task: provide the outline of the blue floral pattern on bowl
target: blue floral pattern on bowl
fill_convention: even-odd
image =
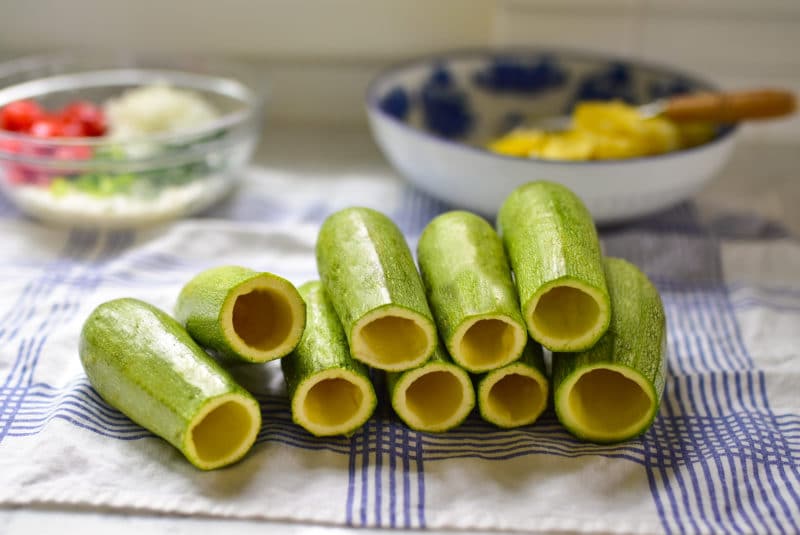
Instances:
[[[457,53],[444,58],[435,59],[412,75],[370,95],[382,111],[398,120],[437,136],[479,146],[515,126],[537,118],[570,113],[578,102],[589,100],[621,100],[631,104],[641,104],[678,94],[709,89],[706,84],[691,77],[663,69],[619,60],[610,61],[579,53],[537,53],[529,51],[503,51],[479,56],[466,54],[462,59]]]
[[[545,55],[532,59],[504,55],[500,55],[492,59],[483,69],[479,69],[473,77],[474,83],[488,91],[535,94],[553,88],[561,87],[570,75],[552,55]]]
[[[419,99],[422,109],[425,126],[431,131],[448,138],[458,138],[468,133],[472,125],[473,117],[471,112],[468,93],[454,82],[453,77],[446,66],[442,64],[435,67],[427,81],[423,84],[419,92]]]

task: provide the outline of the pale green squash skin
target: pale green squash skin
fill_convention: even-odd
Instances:
[[[417,254],[421,274],[440,334],[452,356],[459,356],[453,340],[455,332],[465,321],[486,316],[502,316],[509,322],[518,325],[522,332],[526,332],[526,324],[521,314],[519,302],[502,242],[492,227],[482,218],[469,212],[455,211],[439,215],[427,225],[418,241]],[[456,359],[458,364],[472,372],[486,371],[470,368],[466,363]],[[521,355],[524,345],[520,345],[520,350],[513,356],[514,360]]]
[[[281,277],[270,273],[258,272],[244,267],[230,265],[207,269],[193,277],[181,290],[175,308],[175,317],[200,345],[214,351],[221,357],[247,362],[256,362],[234,348],[223,331],[221,318],[223,306],[229,295],[239,286],[257,277],[269,277],[286,283],[288,289],[294,292],[297,299],[302,300],[293,285]],[[291,351],[291,347],[281,354],[276,354],[271,360],[279,358]]]
[[[349,374],[360,376],[370,382],[367,366],[353,359],[349,350],[345,333],[332,305],[319,281],[311,281],[300,286],[299,291],[306,304],[307,320],[302,339],[293,352],[281,359],[281,365],[290,399],[294,400],[298,387],[318,374],[333,369],[339,369]],[[373,388],[368,403],[371,407],[368,414],[372,415],[377,404],[377,397]],[[357,426],[342,433],[348,435],[356,431],[363,423]],[[294,417],[295,424],[304,425]]]
[[[573,427],[567,427],[577,437],[598,442],[616,442],[630,439],[646,431],[657,414],[664,391],[667,361],[667,342],[666,319],[662,302],[658,291],[643,273],[633,264],[619,258],[604,258],[605,273],[611,298],[612,312],[610,325],[607,331],[594,347],[582,352],[553,353],[552,380],[554,399],[558,400],[561,387],[569,377],[587,367],[606,365],[628,368],[641,376],[649,386],[656,400],[648,422],[630,436],[622,436],[615,440],[602,440],[588,439],[581,430]],[[556,413],[562,421],[560,404],[556,403]]]
[[[258,402],[199,346],[176,320],[154,306],[133,298],[121,298],[101,304],[86,319],[81,332],[79,346],[80,359],[91,384],[103,399],[140,425],[166,440],[184,453],[185,435],[192,420],[208,401],[226,394],[238,394],[258,408]],[[187,457],[190,462],[195,463],[194,459]]]
[[[387,306],[398,306],[411,312],[435,331],[435,323],[427,302],[423,285],[405,238],[391,219],[376,210],[360,207],[343,209],[329,216],[321,227],[316,244],[317,265],[321,280],[341,322],[347,336],[349,345],[353,346],[353,329],[356,323],[368,313]]]
[[[602,304],[608,309],[610,305],[602,264],[602,256],[596,229],[590,214],[580,199],[566,187],[552,182],[539,181],[529,183],[514,190],[505,201],[498,214],[497,224],[513,270],[523,315],[532,299],[542,288],[551,283],[574,280],[597,290],[601,296]],[[608,325],[608,315],[606,321],[597,336],[581,347],[547,347],[554,351],[576,351],[591,347],[602,335]]]

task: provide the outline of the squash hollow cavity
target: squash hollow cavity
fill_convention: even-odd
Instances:
[[[405,390],[406,408],[413,416],[420,428],[435,428],[452,420],[462,407],[464,403],[464,387],[462,383],[453,373],[443,370],[438,370],[420,376],[411,381]]]
[[[492,318],[483,318],[474,321],[463,330],[463,334],[456,333],[457,345],[454,352],[457,362],[470,371],[475,372],[480,372],[498,368],[516,360],[524,347],[526,334],[521,327],[504,319]]]
[[[571,422],[577,429],[590,438],[603,439],[627,438],[636,434],[648,424],[652,417],[654,401],[648,393],[639,383],[617,371],[604,368],[595,368],[584,373],[574,384],[568,394],[567,403]]]
[[[486,412],[493,422],[506,427],[512,427],[529,424],[536,420],[545,408],[546,400],[546,392],[536,378],[518,373],[509,373],[491,385],[488,391]]]
[[[194,462],[201,468],[208,469],[217,468],[231,463],[243,456],[252,445],[260,426],[260,414],[257,409],[235,399],[228,399],[212,407],[199,417],[189,429],[189,449]]]
[[[286,342],[293,331],[293,309],[286,299],[279,291],[272,289],[259,289],[237,296],[233,306],[232,323],[234,331],[244,344],[259,351],[266,352],[276,349]]]
[[[432,351],[435,340],[435,331],[423,327],[413,313],[399,310],[381,310],[371,316],[362,320],[354,329],[352,348],[354,356],[363,362],[377,368],[392,371],[405,370],[422,364]]]
[[[552,349],[576,349],[589,343],[596,337],[606,320],[596,299],[584,290],[569,285],[558,285],[549,289],[538,298],[529,319],[533,337]]]
[[[360,387],[345,378],[326,378],[313,385],[308,391],[303,402],[303,415],[310,423],[321,429],[328,429],[335,428],[352,420],[361,411],[364,400],[364,395]]]

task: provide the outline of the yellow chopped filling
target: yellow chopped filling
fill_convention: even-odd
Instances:
[[[490,143],[488,149],[503,155],[556,160],[593,160],[633,158],[666,153],[702,144],[714,137],[715,129],[711,123],[677,123],[662,117],[645,118],[639,114],[637,108],[618,101],[605,102],[583,102],[578,104],[573,112],[570,128],[564,131],[552,132],[528,128],[519,128]]]

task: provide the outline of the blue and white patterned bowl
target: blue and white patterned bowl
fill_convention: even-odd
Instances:
[[[508,157],[483,150],[487,142],[524,120],[568,114],[577,101],[622,99],[635,105],[679,93],[716,89],[713,85],[675,70],[588,53],[532,49],[462,51],[444,54],[391,67],[371,82],[367,95],[367,110],[373,133],[389,161],[414,185],[456,207],[470,209],[490,216],[495,214],[504,198],[516,187],[531,180],[545,179],[563,183],[582,197],[598,223],[622,221],[662,209],[692,195],[720,169],[733,149],[736,127],[720,128],[714,139],[700,146],[657,156],[619,160],[566,162]]]

